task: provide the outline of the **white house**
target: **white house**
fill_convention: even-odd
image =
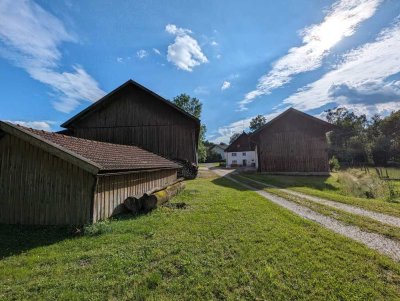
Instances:
[[[225,144],[218,144],[210,147],[209,151],[217,154],[220,155],[222,160],[226,160],[226,156],[225,149],[229,146]]]
[[[258,168],[258,161],[257,156],[256,147],[255,143],[251,142],[249,135],[243,132],[240,136],[231,143],[225,151],[226,155],[226,167],[253,167]]]

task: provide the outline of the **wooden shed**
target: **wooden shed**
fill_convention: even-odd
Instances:
[[[329,173],[328,154],[328,147],[326,133],[333,130],[334,126],[327,122],[292,108],[290,108],[272,120],[252,134],[251,138],[257,145],[257,152],[260,172],[281,173],[323,174]]]
[[[8,123],[0,122],[0,223],[53,225],[74,224],[79,225],[93,222],[107,218],[119,212],[125,199],[131,196],[141,196],[145,193],[157,189],[161,189],[177,181],[177,172],[179,165],[169,160],[134,146],[128,146],[99,142],[31,129]]]
[[[61,125],[68,130],[69,134],[78,137],[93,140],[129,145],[135,145],[175,161],[183,161],[197,164],[197,151],[200,127],[200,121],[167,100],[130,79],[125,83],[76,115]]]

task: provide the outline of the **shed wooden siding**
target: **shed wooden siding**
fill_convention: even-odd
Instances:
[[[177,159],[186,160],[193,163],[197,163],[197,151],[198,125],[195,120],[190,118],[146,92],[134,86],[127,86],[111,96],[107,103],[75,121],[68,127],[76,137],[119,144],[135,145],[173,160]]]
[[[95,182],[95,176],[59,158],[12,135],[6,134],[0,141],[0,223],[19,224],[36,224],[40,225],[51,224],[83,224],[91,221],[91,212],[90,208]]]
[[[162,188],[174,183],[177,179],[177,172],[176,168],[171,170],[163,170],[148,172],[135,173],[123,175],[105,176],[98,176],[98,180],[93,203],[93,222],[105,219],[120,212],[120,206],[129,196],[141,196],[145,193],[155,188]]]
[[[260,170],[263,172],[314,172],[318,173],[325,172],[329,172],[328,155],[328,146],[326,136],[327,129],[322,125],[299,114],[295,113],[289,113],[264,129],[258,134],[257,145],[257,149],[259,158]]]

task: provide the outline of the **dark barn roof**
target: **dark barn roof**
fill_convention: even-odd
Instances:
[[[319,125],[321,129],[322,130],[326,132],[333,130],[336,126],[330,123],[320,119],[313,116],[300,111],[293,108],[290,108],[285,111],[271,120],[254,132],[251,135],[252,140],[256,138],[260,132],[269,127],[277,121],[291,114],[295,114],[300,116],[308,120],[309,121]]]
[[[135,146],[121,145],[95,141],[79,138],[38,130],[28,128],[6,122],[0,122],[0,129],[11,134],[16,134],[21,138],[26,138],[23,140],[36,140],[39,142],[44,143],[52,148],[65,153],[92,166],[101,173],[105,173],[113,171],[126,171],[141,170],[164,169],[175,169],[181,166],[171,161],[160,156]]]
[[[111,98],[111,96],[125,88],[129,86],[133,86],[142,90],[151,95],[157,99],[161,102],[169,106],[178,111],[182,114],[188,118],[193,120],[200,128],[200,120],[183,110],[172,102],[166,99],[159,95],[136,82],[131,79],[126,82],[103,97],[62,124],[61,127],[67,128],[71,125],[76,121],[90,114],[103,105]]]
[[[237,152],[254,151],[256,146],[257,145],[250,140],[250,135],[246,134],[248,133],[243,132],[240,136],[233,141],[225,150],[225,152]]]

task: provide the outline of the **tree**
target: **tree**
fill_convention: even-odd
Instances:
[[[190,96],[184,93],[173,98],[172,102],[179,107],[188,113],[199,119],[201,118],[202,106],[202,104],[199,99]]]
[[[199,119],[201,118],[202,104],[199,99],[195,98],[183,93],[173,98],[172,102],[186,112],[190,114]],[[203,123],[200,128],[199,138],[198,145],[198,162],[205,162],[207,155],[207,150],[204,144],[205,140],[206,127]]]
[[[253,132],[257,130],[267,123],[266,118],[262,115],[257,115],[257,116],[253,118],[250,122],[250,130]]]
[[[234,133],[230,138],[229,144],[231,144],[242,134],[238,133]]]

